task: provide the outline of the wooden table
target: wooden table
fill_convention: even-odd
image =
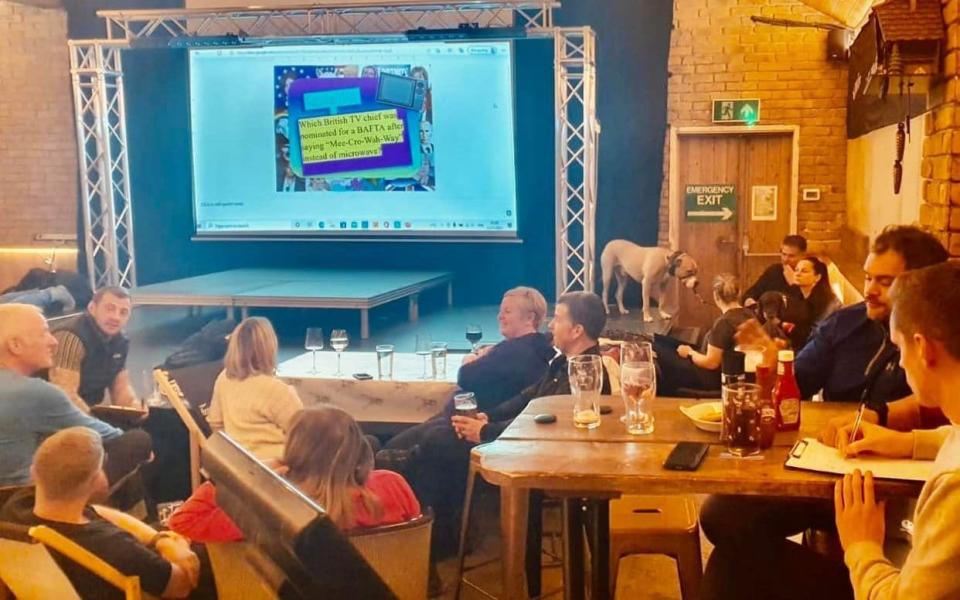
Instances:
[[[855,412],[856,404],[836,403],[803,403],[800,433],[777,433],[773,447],[763,451],[762,458],[739,459],[722,457],[726,448],[719,443],[719,434],[700,431],[680,412],[678,407],[695,404],[696,400],[657,398],[654,411],[656,431],[647,435],[629,435],[619,417],[625,412],[619,397],[607,397],[600,403],[612,406],[614,412],[603,416],[601,426],[593,430],[578,429],[572,423],[572,397],[552,396],[533,400],[496,441],[474,448],[471,459],[475,468],[489,482],[501,488],[502,573],[505,599],[527,598],[524,566],[528,502],[531,489],[570,499],[593,498],[599,515],[593,558],[593,599],[607,598],[607,501],[623,494],[674,494],[707,493],[832,498],[835,476],[787,469],[783,465],[797,437],[815,437],[831,417]],[[570,528],[582,525],[570,507],[565,507],[565,546],[569,560],[565,561],[565,598],[583,598],[583,573],[582,546],[578,547],[579,535],[566,536]],[[709,454],[696,472],[679,472],[662,469],[663,462],[677,441],[698,441],[710,444]],[[880,496],[919,495],[919,483],[877,481],[877,491]],[[559,417],[555,424],[541,425],[533,421],[534,415],[551,412]]]

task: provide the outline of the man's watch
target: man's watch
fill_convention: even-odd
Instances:
[[[151,538],[147,544],[147,547],[150,549],[155,550],[157,545],[161,540],[166,539],[170,539],[177,540],[184,539],[180,535],[172,531],[159,531]]]

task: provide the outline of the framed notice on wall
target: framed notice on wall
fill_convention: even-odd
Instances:
[[[753,186],[751,196],[751,219],[754,221],[776,221],[778,218],[778,186]]]

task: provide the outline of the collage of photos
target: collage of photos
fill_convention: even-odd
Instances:
[[[386,65],[295,66],[283,65],[274,67],[274,119],[277,192],[406,191],[434,191],[436,187],[432,95],[428,71],[424,66],[390,64]],[[354,127],[350,138],[331,142],[336,147],[349,142],[363,146],[373,140],[381,141],[373,157],[339,161],[339,168],[323,170],[319,175],[317,166],[306,164],[298,125],[307,121],[333,121],[332,116],[366,115],[370,113],[382,117],[385,112],[389,120],[402,121],[403,143],[387,144],[377,131],[384,128],[382,118],[377,124]],[[380,97],[386,87],[394,81],[425,81],[425,93],[418,104],[400,108],[381,102]],[[335,135],[335,127],[323,124],[316,128],[317,136]],[[327,100],[351,104],[340,111],[336,107],[317,104]]]

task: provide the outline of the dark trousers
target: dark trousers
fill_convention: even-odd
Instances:
[[[109,503],[121,510],[128,510],[145,497],[144,485],[138,468],[150,460],[152,451],[152,440],[149,434],[139,429],[131,429],[116,438],[103,443],[106,456],[104,469],[110,488]]]
[[[834,526],[833,506],[828,500],[737,496],[710,496],[701,508],[700,522],[705,535],[716,546],[708,562],[701,592],[702,600],[749,598],[783,600],[816,598],[820,600],[845,600],[854,598],[848,571],[843,563],[821,555],[806,547],[789,541],[786,537],[801,533],[809,528],[832,530]]]
[[[676,349],[682,342],[673,338],[657,335],[654,340],[653,347],[657,356],[656,363],[659,371],[657,381],[658,393],[666,396],[675,395],[680,388],[707,390],[720,390],[720,370],[709,370],[698,367],[690,359],[682,358],[677,354]]]

